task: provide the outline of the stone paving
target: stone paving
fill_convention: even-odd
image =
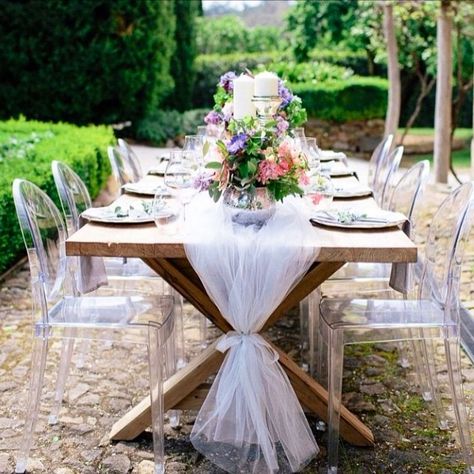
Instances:
[[[149,474],[153,473],[151,435],[147,432],[132,442],[111,443],[107,435],[113,423],[148,392],[146,353],[143,347],[115,343],[111,346],[92,343],[86,355],[84,369],[73,364],[58,425],[48,426],[47,417],[51,404],[60,346],[56,339],[51,345],[40,417],[28,472],[60,474],[128,473]],[[374,432],[376,443],[375,449],[358,449],[342,443],[341,473],[438,473],[463,472],[453,430],[438,431],[431,406],[423,401],[417,392],[413,370],[399,367],[396,347],[385,344],[352,347],[346,351],[344,379],[344,403],[359,416]],[[31,307],[28,270],[25,264],[0,284],[0,474],[12,473],[22,428],[27,393],[31,345]],[[183,413],[180,427],[174,429],[167,423],[165,429],[166,439],[167,473],[222,473],[194,450],[188,439],[196,413]],[[301,356],[299,346],[300,334],[298,313],[294,309],[269,332],[270,338],[299,362]],[[327,432],[318,430],[318,420],[309,414],[308,418],[322,452],[303,472],[308,473],[325,472]],[[198,322],[191,308],[186,306],[186,338],[190,356],[200,350]],[[474,406],[474,369],[467,357],[463,356],[465,384],[470,407]],[[466,302],[474,300],[471,284],[474,266],[470,263],[464,275],[463,298]],[[443,192],[433,188],[426,198],[427,206],[424,222],[429,222],[430,212],[443,197]],[[209,340],[219,333],[210,329]],[[159,291],[151,287],[147,291]],[[76,351],[75,362],[80,354]]]

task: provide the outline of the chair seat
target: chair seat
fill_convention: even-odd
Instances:
[[[162,325],[164,317],[160,319],[161,312],[157,306],[157,299],[152,297],[134,296],[94,296],[92,297],[65,297],[56,303],[51,309],[48,315],[48,324],[55,325],[90,326],[99,327],[122,327],[134,324],[147,324],[152,321]]]
[[[388,279],[390,276],[391,268],[391,264],[383,263],[348,263],[335,273],[329,280],[341,280],[376,279]]]
[[[129,277],[152,278],[160,278],[157,274],[140,259],[136,258],[128,258],[125,260],[122,258],[108,257],[110,258],[104,258],[104,262],[106,271],[108,277]]]
[[[451,324],[450,320],[446,321],[446,313],[441,308],[429,300],[370,299],[329,299],[322,301],[320,309],[323,323],[333,329],[363,329],[392,328],[439,327]]]

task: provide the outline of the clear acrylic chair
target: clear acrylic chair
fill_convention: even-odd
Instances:
[[[123,154],[123,157],[129,168],[131,169],[134,182],[138,181],[143,178],[144,174],[139,160],[136,154],[127,142],[119,137],[118,142],[118,147],[119,151]]]
[[[126,184],[136,182],[137,180],[133,170],[128,164],[125,158],[125,154],[121,152],[118,147],[109,146],[107,150],[108,154],[109,161],[112,169],[112,173],[116,181],[120,188],[121,193],[123,193],[122,187]]]
[[[381,161],[374,183],[373,188],[372,188],[374,197],[376,201],[382,209],[387,209],[391,195],[392,195],[394,186],[396,183],[396,177],[403,154],[404,149],[403,146],[399,146],[389,153],[385,160]]]
[[[369,187],[373,189],[375,180],[377,179],[378,171],[382,162],[385,160],[389,153],[392,145],[393,139],[393,135],[390,134],[381,141],[374,150],[372,154],[369,162],[368,179],[368,183]]]
[[[139,258],[104,258],[107,276],[113,287],[123,291],[131,291],[135,285],[143,288],[145,279],[150,292],[161,294],[169,294],[173,296],[176,306],[174,311],[175,315],[175,337],[170,339],[167,346],[167,375],[172,375],[177,367],[181,369],[186,363],[183,316],[182,297],[168,285],[150,268]],[[92,206],[91,198],[85,184],[77,174],[67,165],[58,161],[52,161],[52,168],[53,176],[65,218],[68,235],[71,235],[81,227],[81,213]]]
[[[383,291],[384,297],[394,291],[389,289],[389,282],[391,271],[391,264],[379,263],[367,263],[349,263],[345,265],[323,284],[319,290],[314,292],[305,300],[307,307],[305,315],[308,321],[308,329],[307,341],[309,355],[308,359],[310,372],[322,382],[324,378],[321,369],[321,354],[316,353],[321,350],[321,346],[317,342],[319,331],[319,304],[322,294],[326,297],[334,295],[348,297],[360,288],[364,292],[374,292]],[[412,166],[399,180],[392,193],[388,207],[389,210],[403,213],[410,223],[410,238],[416,233],[415,210],[422,197],[429,174],[429,162],[425,160]],[[404,350],[401,354],[401,359],[406,367],[407,363]],[[351,284],[349,293],[346,286],[349,280]],[[414,277],[410,273],[409,280],[414,282]],[[408,271],[413,272],[413,267],[409,266]],[[407,294],[409,289],[407,284]]]
[[[106,341],[113,340],[147,345],[148,351],[155,473],[164,473],[163,410],[162,374],[164,361],[163,348],[173,331],[174,317],[174,302],[171,296],[155,297],[131,296],[79,296],[76,288],[77,258],[67,258],[65,254],[65,241],[67,233],[59,211],[49,197],[36,186],[28,181],[16,179],[13,184],[13,196],[19,222],[28,255],[31,277],[34,326],[34,340],[30,380],[30,387],[26,411],[26,421],[16,463],[16,473],[25,473],[39,411],[50,338],[58,336],[63,338],[63,342],[54,403],[49,422],[56,424],[63,395],[70,361],[76,337]]]
[[[472,225],[474,210],[474,183],[466,183],[453,192],[442,204],[432,220],[425,253],[425,260],[417,299],[408,300],[344,299],[322,300],[320,332],[329,349],[327,354],[329,406],[328,472],[337,473],[339,433],[339,424],[341,403],[344,345],[351,344],[408,340],[418,340],[431,346],[434,340],[439,340],[444,348],[443,363],[447,365],[449,387],[464,460],[470,472],[474,472],[474,457],[471,434],[462,385],[460,361],[460,341],[459,288],[464,250]],[[433,385],[438,385],[437,371],[439,365],[432,347],[428,352],[427,368],[430,372],[430,380]],[[438,386],[432,386],[437,412],[443,412]]]

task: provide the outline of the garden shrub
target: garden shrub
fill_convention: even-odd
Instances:
[[[320,83],[299,83],[290,85],[294,93],[301,97],[303,104],[307,111],[309,117],[338,122],[379,118],[385,118],[387,103],[388,81],[381,78],[375,78],[354,76],[346,80],[337,80]]]
[[[165,145],[168,139],[174,140],[177,136],[192,135],[196,134],[196,128],[200,125],[204,125],[204,118],[209,109],[194,109],[181,113],[175,110],[158,110],[134,124],[131,130],[124,130],[124,134],[132,134],[135,139],[155,145]]]
[[[85,182],[93,198],[97,196],[110,174],[110,170],[107,154],[107,147],[115,141],[112,128],[104,126],[77,127],[73,125],[45,123],[21,119],[0,122],[0,274],[12,265],[25,251],[11,193],[11,186],[14,178],[23,178],[31,181],[39,186],[59,205],[59,201],[51,171],[51,161],[58,160],[67,163],[78,173]]]
[[[0,25],[1,46],[0,51],[0,117],[7,118],[21,114],[32,119],[63,121],[80,124],[97,123],[114,123],[141,118],[156,107],[174,86],[170,72],[170,59],[174,49],[174,32],[175,20],[172,0],[142,0],[134,2],[127,0],[74,0],[62,1],[52,0],[30,1],[3,0],[1,4]]]

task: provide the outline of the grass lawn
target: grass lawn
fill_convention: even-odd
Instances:
[[[470,148],[466,148],[461,150],[457,150],[452,153],[453,161],[455,167],[465,168],[469,168],[471,159],[470,154]],[[433,161],[433,154],[423,154],[421,155],[408,155],[405,157],[406,161],[415,162],[427,159],[431,162]]]
[[[426,136],[434,136],[434,128],[411,128],[409,131],[409,135]],[[470,128],[456,128],[454,136],[457,138],[470,139],[473,135],[473,130]],[[405,128],[399,128],[398,131],[399,134],[403,134]]]

